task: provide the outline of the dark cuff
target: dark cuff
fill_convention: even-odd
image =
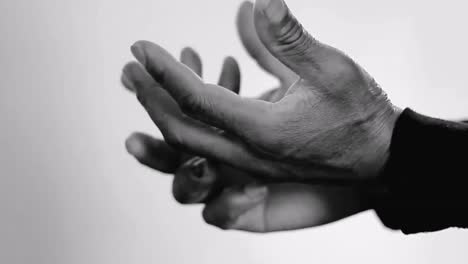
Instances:
[[[406,234],[439,230],[449,227],[468,227],[468,193],[466,189],[468,172],[468,156],[463,154],[468,148],[468,125],[460,123],[445,121],[424,116],[406,108],[397,120],[393,134],[390,149],[390,156],[381,179],[386,191],[375,200],[374,208],[382,221],[388,228],[399,229]]]

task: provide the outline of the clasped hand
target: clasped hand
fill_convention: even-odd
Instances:
[[[249,1],[241,6],[238,16],[238,27],[241,38],[247,50],[263,69],[277,77],[282,85],[256,99],[239,97],[240,71],[234,58],[226,58],[218,85],[208,84],[201,79],[201,59],[192,49],[184,49],[180,63],[158,45],[145,41],[139,41],[132,46],[132,52],[138,61],[127,64],[124,69],[122,80],[126,87],[136,92],[139,100],[164,136],[164,142],[142,134],[133,134],[127,142],[127,148],[140,162],[163,172],[176,173],[173,192],[178,200],[185,203],[202,202],[207,203],[203,214],[206,221],[219,227],[259,232],[295,229],[319,225],[340,219],[369,208],[364,192],[354,185],[332,185],[339,182],[371,181],[377,179],[388,158],[389,146],[394,124],[399,113],[370,75],[345,54],[314,39],[298,22],[282,0],[257,0],[254,7]],[[196,168],[192,172],[186,168]]]

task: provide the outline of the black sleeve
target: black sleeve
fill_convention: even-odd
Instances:
[[[397,120],[393,134],[390,149],[390,156],[381,179],[385,190],[384,194],[377,199],[374,207],[379,217],[386,226],[393,229],[399,229],[406,234],[441,230],[450,227],[468,227],[468,124],[457,122],[451,122],[432,118],[421,115],[409,109],[405,109]]]

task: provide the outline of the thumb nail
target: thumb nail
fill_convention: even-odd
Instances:
[[[282,0],[257,0],[258,7],[262,10],[269,20],[274,23],[278,23],[282,21],[282,20],[286,15],[288,11],[287,7],[284,1]]]
[[[131,46],[131,51],[132,53],[135,57],[141,64],[145,66],[146,61],[146,57],[143,49],[139,43],[137,42]]]
[[[267,186],[261,185],[256,183],[252,183],[245,186],[244,191],[248,197],[255,200],[259,200],[263,199],[266,195],[268,190]]]

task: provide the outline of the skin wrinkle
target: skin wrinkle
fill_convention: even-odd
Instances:
[[[346,122],[342,125],[338,125],[341,127],[346,127],[346,126],[359,128],[361,124],[365,124],[368,120],[372,119],[372,115],[360,121],[358,121],[362,118],[356,118]],[[297,145],[302,146],[306,149],[309,144],[313,144],[316,139],[312,139],[305,143],[303,142],[300,144],[288,142],[283,145]],[[310,131],[305,134],[315,134],[318,138],[323,134],[329,134],[329,131],[325,131],[317,133],[313,131]],[[288,159],[288,156],[293,156],[294,153],[299,152],[303,148],[300,148],[293,150],[289,153],[287,153],[284,158]],[[290,134],[285,134],[285,139],[298,138],[302,138],[302,134],[297,136],[294,136]],[[342,152],[342,155],[337,156],[342,156],[346,154],[352,146],[357,144],[353,144],[343,148],[346,150]],[[289,123],[288,125],[285,125],[285,127],[292,128],[288,131],[296,131],[294,128],[294,124]],[[337,157],[336,153],[341,151],[336,150],[336,152],[329,155],[332,157]],[[351,134],[353,135],[357,134],[361,134],[361,131]],[[277,134],[283,134],[287,132],[282,132]],[[298,120],[303,120],[302,116]],[[332,131],[335,127],[331,126]],[[348,125],[350,124],[358,124],[356,125]],[[277,147],[280,149],[283,147]],[[296,122],[299,124],[301,122]]]
[[[329,46],[323,45],[309,35],[287,8],[287,20],[282,20],[283,25],[271,24],[256,6],[255,30],[259,35],[264,52],[276,60],[268,63],[279,63],[295,70],[297,75],[294,85],[266,94],[271,99],[279,100],[275,104],[242,99],[223,92],[216,87],[193,80],[193,71],[184,71],[175,60],[159,46],[145,43],[145,49],[156,55],[145,62],[161,64],[154,67],[165,71],[162,82],[164,89],[177,100],[187,118],[181,127],[166,128],[166,133],[187,133],[177,135],[185,142],[179,142],[183,148],[188,146],[194,153],[205,155],[219,165],[225,161],[235,174],[245,170],[254,178],[269,186],[279,186],[285,182],[307,184],[320,182],[325,184],[332,183],[336,186],[346,181],[355,183],[362,179],[359,175],[367,165],[360,155],[367,155],[373,150],[386,149],[384,144],[372,149],[368,146],[386,140],[392,125],[387,123],[386,116],[376,115],[391,106],[390,101],[382,100],[371,79],[345,54]],[[219,203],[214,210],[219,210],[224,224],[211,219],[212,223],[225,227],[237,224],[224,217],[239,217],[239,212],[248,214],[253,205],[244,200],[239,204],[235,204],[232,199],[239,199],[241,193],[223,193]],[[328,209],[329,202],[331,207],[347,194],[339,192],[330,198],[316,190],[311,190],[313,202]],[[259,221],[264,223],[262,230],[273,230],[277,227],[264,211],[263,216],[247,228],[258,228]],[[223,136],[226,142],[207,132],[203,122],[215,125],[228,132]],[[148,111],[169,111],[153,105],[147,106]],[[195,96],[191,99],[179,98],[191,93]],[[242,225],[250,219],[235,219]],[[353,184],[347,184],[351,193],[355,191]],[[332,221],[319,218],[312,221]],[[338,208],[348,206],[337,203]],[[269,199],[267,206],[262,209],[269,210]],[[194,121],[189,116],[202,120]],[[276,70],[282,67],[270,67]],[[383,158],[377,153],[377,159]],[[346,210],[340,212],[346,214]]]
[[[280,92],[281,92],[281,91],[280,90]]]
[[[277,50],[282,53],[286,57],[292,57],[299,58],[297,57],[307,56],[311,52],[313,48],[310,43],[311,43],[308,33],[301,29],[301,28],[297,26],[287,33],[289,34],[284,36],[284,39],[278,41]],[[319,70],[320,65],[313,65],[318,68]],[[291,46],[294,46],[294,49],[291,49]]]
[[[288,8],[283,18],[279,24],[280,29],[276,34],[276,40],[280,53],[289,52],[297,52],[295,53],[285,54],[285,56],[302,56],[308,54],[311,47],[314,47],[315,42],[313,37],[309,34],[291,13]],[[290,48],[290,47],[294,45],[294,48]]]
[[[371,116],[367,118],[368,119],[372,118],[371,117]],[[289,138],[291,136],[286,137]],[[384,99],[386,99],[385,96]],[[363,123],[362,121],[361,123]],[[348,147],[348,149],[349,149],[349,148]],[[344,151],[344,153],[345,153],[345,152]]]
[[[316,149],[320,149],[323,147],[317,146],[317,142],[322,141],[321,139],[325,139],[323,141],[327,141],[326,138],[339,138],[343,136],[339,134],[348,134],[349,131],[340,132],[339,129],[344,127],[345,128],[353,126],[356,122],[355,120],[351,120],[337,125],[334,127],[332,126],[330,130],[324,130],[319,128],[309,131],[308,133],[316,135],[314,137],[309,139],[304,142],[301,135],[295,134],[297,135],[292,134],[285,138],[292,139],[296,139],[301,143],[290,143],[289,140],[285,143],[282,144],[287,145],[296,145],[299,147],[289,150],[285,155],[286,158],[289,157],[292,159],[305,160],[314,160],[320,162],[328,163],[327,160],[337,160],[341,156],[345,156],[346,152],[352,147],[344,145],[339,142],[335,143],[340,145],[340,150],[335,150],[328,154],[328,158],[323,153],[319,156],[315,157],[311,154],[305,158],[301,158],[296,155],[298,153],[303,152],[304,149],[311,149],[311,146]],[[350,138],[357,133],[351,133]]]
[[[303,32],[304,32],[302,28],[295,19],[292,19],[288,13],[288,16],[284,18],[279,27],[280,29],[279,31],[275,32],[277,45],[282,46],[289,46],[298,42],[304,38]],[[290,50],[292,49],[287,49]]]

